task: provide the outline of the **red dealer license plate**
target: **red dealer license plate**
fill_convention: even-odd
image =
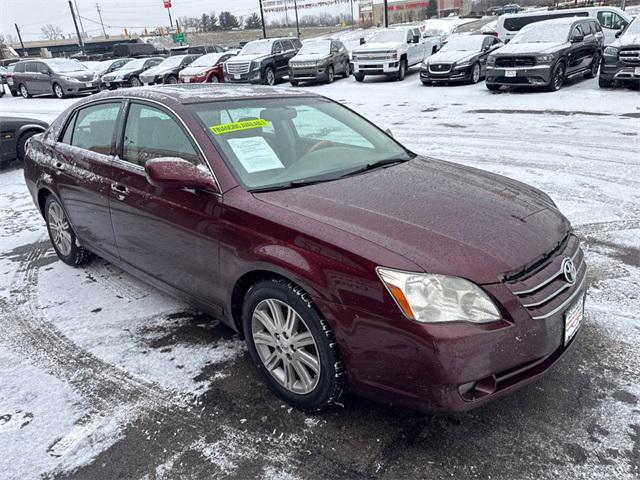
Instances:
[[[572,305],[565,313],[564,318],[565,327],[564,330],[564,344],[567,345],[579,328],[583,318],[584,310],[584,297],[581,295],[579,300]]]

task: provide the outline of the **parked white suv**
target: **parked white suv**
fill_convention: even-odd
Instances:
[[[385,75],[402,81],[409,67],[420,64],[424,59],[432,53],[431,43],[425,42],[419,28],[420,27],[400,27],[381,29],[374,34],[366,43],[354,49],[352,53],[352,60],[354,77],[359,82],[363,81],[366,75]]]

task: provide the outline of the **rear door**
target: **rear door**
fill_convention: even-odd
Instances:
[[[288,65],[290,60],[295,56],[297,51],[293,43],[289,40],[282,40],[283,50],[283,64],[281,73],[285,76],[288,72]]]
[[[57,157],[53,163],[57,191],[67,212],[68,217],[77,235],[91,250],[108,259],[117,259],[118,256],[111,221],[109,206],[110,186],[113,182],[114,166],[115,133],[122,102],[112,100],[94,104],[81,108],[71,116],[56,146]]]
[[[221,198],[218,194],[184,189],[155,187],[147,181],[144,168],[145,163],[152,158],[165,157],[181,158],[208,169],[200,151],[185,127],[171,112],[157,105],[136,100],[130,103],[121,135],[119,169],[118,176],[112,187],[112,195],[110,201],[114,232],[121,260],[150,277],[151,281],[171,287],[194,297],[198,300],[212,306],[217,302],[218,260],[220,225],[218,219],[221,206]]]
[[[42,88],[38,80],[38,67],[37,62],[27,62],[25,66],[25,72],[23,75],[23,82],[26,86],[30,94],[38,94],[43,93],[41,89]]]
[[[569,36],[571,43],[570,49],[568,55],[568,62],[567,73],[573,73],[582,69],[583,69],[585,64],[588,63],[588,50],[586,41],[586,37],[583,24],[577,24],[572,28],[570,36]],[[581,41],[574,41],[582,35],[585,39]]]

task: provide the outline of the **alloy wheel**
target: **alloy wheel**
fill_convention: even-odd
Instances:
[[[592,62],[591,71],[591,75],[594,79],[598,74],[600,66],[600,56],[596,56],[593,60]]]
[[[564,68],[561,64],[556,70],[555,74],[553,78],[553,86],[554,90],[558,90],[562,87],[564,80]]]
[[[57,202],[54,202],[50,204],[48,211],[48,219],[52,240],[58,251],[64,256],[68,256],[71,252],[72,245],[71,240],[71,231],[67,220],[63,210]]]
[[[57,84],[55,84],[54,87],[54,93],[56,97],[60,99],[64,97],[64,93],[61,86]]]
[[[275,75],[272,69],[268,69],[267,68],[266,75],[267,84],[271,86],[275,85]]]
[[[318,349],[312,333],[303,319],[291,306],[279,300],[273,299],[265,299],[256,306],[252,316],[252,338],[260,360],[267,371],[282,387],[295,394],[304,395],[313,391],[317,385],[320,378],[321,369]]]
[[[130,82],[131,86],[136,87],[141,86],[141,84],[140,80],[136,77],[132,77],[130,80]]]
[[[211,83],[219,83],[219,80],[217,76],[213,75],[211,78]]]
[[[332,83],[334,80],[334,68],[333,66],[329,66],[328,69],[328,83]]]
[[[20,94],[21,94],[23,98],[28,98],[29,96],[28,90],[24,84],[23,84],[21,85],[20,86]]]
[[[170,84],[177,84],[178,82],[177,78],[173,76],[171,76],[167,79],[167,83]]]
[[[472,74],[472,81],[474,84],[479,82],[480,78],[480,65],[476,63],[473,67]]]

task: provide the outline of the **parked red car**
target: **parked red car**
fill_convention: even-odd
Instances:
[[[184,69],[179,72],[179,83],[220,83],[224,82],[223,64],[228,59],[236,55],[238,51],[228,51],[220,53],[211,53],[200,57]]]
[[[282,398],[299,408],[318,409],[336,402],[345,387],[369,398],[426,411],[463,411],[504,395],[540,377],[572,344],[582,318],[586,271],[583,253],[570,224],[547,195],[527,185],[491,173],[414,154],[369,121],[332,100],[305,92],[261,87],[185,85],[144,88],[101,93],[75,104],[55,121],[45,134],[30,140],[24,171],[28,189],[45,219],[55,251],[69,265],[81,265],[96,255],[219,318],[245,336],[250,355],[269,386]]]

